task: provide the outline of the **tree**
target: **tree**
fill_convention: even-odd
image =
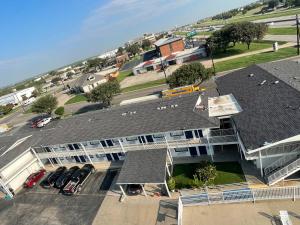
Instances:
[[[54,76],[58,73],[55,71],[50,71],[49,74],[50,76]]]
[[[279,0],[272,0],[268,2],[268,7],[270,8],[274,8],[278,6],[280,2]]]
[[[54,77],[51,81],[53,84],[58,85],[61,80],[62,80],[61,77]]]
[[[71,79],[73,77],[73,73],[72,72],[68,72],[66,75],[68,79]]]
[[[195,170],[196,174],[200,181],[203,182],[204,185],[212,184],[217,175],[217,171],[215,166],[209,162],[205,161],[201,163],[200,167]]]
[[[126,51],[131,54],[134,55],[138,54],[140,51],[140,46],[136,43],[137,44],[130,45],[126,47]]]
[[[57,103],[57,98],[52,95],[47,95],[45,96],[40,98],[35,102],[34,103],[31,108],[32,112],[40,113],[44,113],[51,114],[51,112],[57,107],[58,101]]]
[[[151,46],[151,42],[147,39],[146,39],[142,41],[142,49],[144,50],[148,50]]]
[[[266,34],[268,29],[268,25],[263,23],[257,23],[259,24],[255,24],[255,38],[258,40],[262,40],[263,38]]]
[[[250,22],[242,22],[238,24],[243,28],[241,36],[241,41],[242,43],[246,43],[249,50],[251,44],[254,40],[256,37],[258,32],[257,31],[256,26],[254,23]]]
[[[59,107],[56,109],[54,113],[57,115],[62,116],[63,116],[64,112],[64,107],[62,106],[60,107]]]
[[[124,51],[124,48],[123,47],[119,47],[117,53],[115,54],[120,55],[122,55]]]
[[[172,75],[167,78],[167,83],[169,84],[170,88],[173,88],[181,86],[193,84],[196,82],[201,82],[201,81],[209,78],[211,74],[209,73],[201,63],[190,63],[192,64],[184,65],[182,66],[172,73]]]
[[[120,86],[118,81],[116,80],[112,80],[114,81],[109,81],[106,83],[102,84],[98,86],[94,89],[92,91],[88,96],[89,100],[93,102],[102,102],[105,107],[110,106],[113,95],[119,93],[120,91]]]
[[[1,105],[0,108],[0,113],[4,114],[5,115],[6,115],[11,112],[14,106],[13,104],[8,104],[4,106]]]

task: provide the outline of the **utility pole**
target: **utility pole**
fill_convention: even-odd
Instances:
[[[213,56],[213,49],[211,45],[212,44],[207,44],[208,47],[210,52],[210,56],[212,63],[214,76],[216,76],[216,72]]]
[[[300,45],[299,40],[300,36],[299,31],[299,17],[297,13],[296,18],[297,32],[297,54],[300,55]]]
[[[167,81],[167,76],[165,70],[165,65],[164,67],[162,59],[162,55],[163,54],[159,53],[161,65],[161,67],[164,73],[165,78]]]

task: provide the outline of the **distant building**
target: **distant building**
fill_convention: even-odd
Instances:
[[[0,105],[14,104],[15,105],[19,104],[19,103],[24,101],[32,96],[32,94],[35,90],[35,87],[32,87],[25,89],[8,94],[0,97]]]
[[[116,49],[109,51],[102,54],[97,57],[98,58],[103,58],[101,59],[107,58],[111,58],[115,57],[118,50],[119,49]]]
[[[155,45],[158,52],[159,52],[161,56],[168,56],[175,52],[183,51],[185,49],[184,45],[185,46],[183,41],[182,38],[175,37],[171,37],[169,38],[163,38],[155,42],[154,45]]]
[[[76,92],[80,92],[87,93],[91,92],[94,88],[101,84],[105,83],[109,80],[108,79],[106,76],[89,73],[84,75],[83,75],[80,77],[69,86]]]
[[[206,49],[204,48],[200,48],[196,47],[198,48],[187,49],[183,51],[172,53],[170,55],[152,59],[141,63],[135,67],[134,66],[133,71],[134,75],[136,75],[148,72],[148,71],[161,70],[161,66],[162,64],[166,66],[167,66],[189,62],[203,58],[207,56]]]
[[[119,67],[123,65],[123,64],[129,60],[129,58],[128,53],[124,53],[121,55],[116,56],[116,61],[117,67]]]

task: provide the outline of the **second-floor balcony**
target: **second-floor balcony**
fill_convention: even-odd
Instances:
[[[81,155],[85,155],[106,154],[133,151],[152,149],[159,149],[164,148],[173,149],[180,148],[193,147],[201,145],[210,145],[233,144],[238,144],[237,139],[232,128],[229,130],[214,130],[209,136],[205,137],[195,138],[189,139],[171,140],[163,139],[159,141],[143,143],[136,143],[132,144],[128,143],[123,143],[120,141],[116,143],[112,146],[103,147],[100,143],[96,145],[90,146],[86,146],[82,143],[76,143],[77,148],[75,148],[72,150],[66,147],[65,149],[61,150],[56,150],[50,147],[47,147],[48,151],[47,152],[39,150],[37,153],[41,159],[53,158],[62,157],[69,157]]]

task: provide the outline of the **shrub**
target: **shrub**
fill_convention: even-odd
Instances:
[[[62,107],[58,107],[55,111],[55,114],[61,116],[64,114],[64,107],[60,106]]]
[[[215,166],[211,163],[206,161],[204,161],[200,167],[196,169],[195,173],[199,180],[205,185],[207,185],[212,184],[217,175],[217,171]]]
[[[199,188],[204,186],[203,182],[199,179],[197,175],[195,175],[197,174],[193,175],[193,181],[191,185],[192,187]]]
[[[176,184],[175,179],[172,177],[170,177],[167,183],[168,186],[171,191],[175,190]]]

